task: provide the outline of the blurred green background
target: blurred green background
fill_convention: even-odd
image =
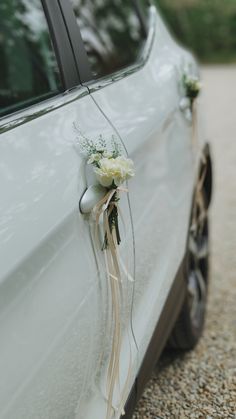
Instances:
[[[236,0],[155,0],[159,9],[164,17],[168,25],[179,41],[194,51],[199,60],[205,63],[223,63],[236,62]]]

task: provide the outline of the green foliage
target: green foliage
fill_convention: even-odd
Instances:
[[[197,57],[204,62],[224,62],[236,60],[236,0],[155,0],[162,14],[179,41],[194,51]]]

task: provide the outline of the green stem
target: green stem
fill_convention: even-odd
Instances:
[[[115,229],[117,245],[118,245],[121,243],[121,239],[120,235],[118,217],[118,211],[117,206],[114,206],[110,214],[108,219],[110,232],[111,234],[113,233],[113,229]],[[103,247],[101,248],[105,249],[109,246],[108,245],[107,235],[105,235],[104,240]],[[117,196],[117,194],[115,194],[112,199],[111,202],[116,202],[120,199]],[[107,210],[108,212],[109,210],[109,206]]]

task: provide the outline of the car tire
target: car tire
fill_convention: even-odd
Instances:
[[[198,185],[195,192],[193,202],[187,244],[187,249],[183,269],[186,288],[186,296],[180,313],[169,340],[169,346],[176,349],[187,350],[193,349],[199,340],[203,330],[207,304],[207,300],[209,276],[209,233],[208,210],[208,201],[207,196],[203,188]]]

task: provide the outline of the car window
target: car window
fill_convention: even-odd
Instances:
[[[115,72],[120,69],[128,66],[136,61],[143,43],[144,37],[143,30],[132,0],[71,0],[73,8],[81,33],[82,37],[92,70],[93,77],[98,78]]]
[[[138,0],[138,2],[140,9],[141,9],[144,16],[147,21],[149,15],[148,11],[149,13],[149,8],[151,4],[151,0]]]
[[[39,0],[1,0],[0,5],[0,116],[2,116],[15,111],[32,103],[39,101],[58,92],[62,88],[55,56],[51,42],[48,28],[41,1]]]

